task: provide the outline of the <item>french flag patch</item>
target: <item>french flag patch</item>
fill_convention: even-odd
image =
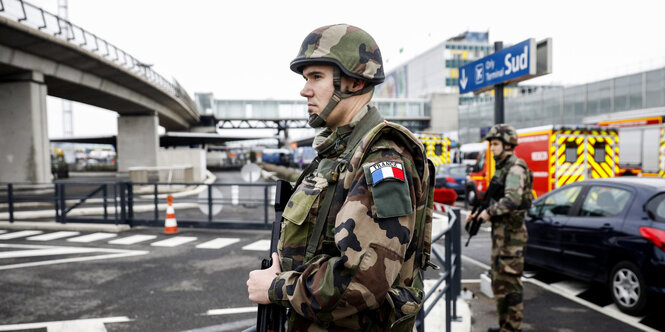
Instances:
[[[398,180],[404,182],[405,180],[402,163],[394,161],[385,161],[381,162],[378,162],[368,167],[372,177],[372,184],[375,185],[383,181],[388,180]]]

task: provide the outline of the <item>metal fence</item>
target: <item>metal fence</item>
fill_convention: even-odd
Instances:
[[[448,226],[438,234],[432,236],[432,257],[437,259],[432,262],[437,262],[443,266],[443,273],[426,295],[424,300],[423,309],[420,310],[416,324],[418,332],[424,332],[424,321],[426,316],[430,314],[435,306],[442,297],[445,296],[445,331],[451,331],[451,327],[452,321],[458,319],[456,301],[461,292],[461,228],[460,209],[450,206],[445,206],[445,210],[448,217]],[[434,244],[444,238],[443,253]],[[427,305],[427,301],[433,296],[433,300]],[[443,288],[438,288],[443,284]]]
[[[178,225],[185,227],[252,229],[270,229],[270,223],[274,218],[274,203],[275,185],[271,183],[215,183],[211,184],[195,183],[148,183],[126,182],[57,182],[53,184],[40,184],[12,183],[0,184],[0,220],[7,220],[11,222],[18,220],[53,219],[61,223],[73,222],[125,224],[132,226],[144,225],[149,226],[163,226],[166,215],[167,195],[173,195]],[[189,195],[182,195],[183,190],[189,191]]]
[[[49,34],[70,44],[75,47],[84,49],[108,60],[149,81],[175,97],[194,112],[197,110],[196,105],[182,86],[176,81],[171,82],[150,68],[150,66],[138,60],[123,50],[96,35],[69,21],[34,5],[21,0],[0,0],[0,15]]]
[[[17,220],[55,217],[56,221],[61,223],[76,222],[126,224],[133,226],[141,225],[163,227],[166,215],[166,195],[173,195],[178,227],[226,228],[241,229],[269,229],[274,218],[275,183],[216,183],[212,184],[192,183],[81,182],[58,182],[54,184],[42,184],[10,183],[0,184],[0,220]],[[424,331],[424,320],[441,298],[445,296],[445,321],[446,331],[450,331],[452,321],[457,317],[456,301],[461,291],[461,228],[460,209],[447,206],[448,226],[438,234],[432,236],[432,262],[443,267],[443,273],[425,297],[423,308],[419,313],[416,324],[418,331]],[[185,190],[199,192],[196,196],[179,196],[178,192]],[[443,253],[435,244],[443,239]]]

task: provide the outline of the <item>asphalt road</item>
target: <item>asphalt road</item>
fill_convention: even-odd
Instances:
[[[255,307],[247,298],[245,282],[249,271],[256,268],[267,253],[265,241],[270,237],[268,231],[237,231],[182,228],[177,235],[164,235],[161,228],[134,228],[129,231],[86,242],[75,240],[90,233],[52,235],[54,230],[12,237],[18,231],[0,230],[0,331],[15,330],[46,331],[48,326],[61,326],[63,331],[71,331],[78,327],[85,332],[101,326],[109,331],[241,331],[255,322]],[[529,271],[525,280],[525,331],[614,331],[665,330],[665,320],[657,305],[644,317],[633,317],[622,314],[613,308],[604,287],[581,282],[543,270]],[[463,247],[462,274],[463,286],[475,295],[469,302],[472,313],[472,331],[483,331],[496,324],[494,303],[479,291],[479,275],[488,269],[489,261],[489,232],[481,231],[468,247]],[[176,238],[190,241],[171,247],[157,245],[161,241]],[[131,244],[121,244],[131,238],[145,240]],[[223,174],[219,179],[235,179],[234,174]],[[217,249],[201,248],[204,244],[221,247]],[[436,277],[438,271],[428,271],[429,277]],[[250,245],[258,245],[255,251]]]
[[[245,282],[249,271],[259,266],[260,260],[267,251],[244,250],[244,246],[269,237],[268,232],[184,230],[178,233],[178,237],[192,237],[196,240],[174,247],[156,247],[155,242],[174,237],[161,234],[161,229],[133,229],[108,239],[85,243],[68,241],[71,237],[47,241],[35,241],[25,237],[0,241],[0,298],[0,330],[4,330],[6,325],[83,319],[90,318],[127,317],[128,322],[106,324],[107,331],[181,331],[215,327],[209,331],[237,331],[252,324],[255,318],[254,307],[247,298]],[[94,250],[114,249],[137,255],[112,258],[104,257],[107,253],[95,251],[37,256],[36,250],[52,250],[72,247]],[[218,238],[233,238],[239,241],[219,249],[203,249],[195,246]],[[131,245],[112,244],[108,241],[135,235],[154,235],[154,239]],[[208,311],[221,309],[250,310],[244,313],[209,315]],[[86,258],[92,260],[57,263],[57,260]],[[35,255],[25,254],[21,258],[20,252],[34,251]],[[50,265],[25,266],[37,262]],[[49,246],[40,248],[33,246]]]
[[[524,331],[636,331],[644,330],[651,331],[665,331],[665,321],[660,303],[651,306],[650,310],[645,316],[639,317],[628,316],[618,311],[609,296],[609,290],[604,286],[579,281],[563,275],[540,269],[529,267],[525,273],[524,284],[524,318],[523,327]],[[480,291],[479,275],[489,269],[491,244],[488,230],[481,230],[477,237],[473,238],[469,246],[463,248],[462,281],[463,287],[474,293],[474,298],[469,301],[472,313],[472,331],[483,332],[489,327],[498,326],[495,303]],[[466,233],[462,237],[466,241]]]

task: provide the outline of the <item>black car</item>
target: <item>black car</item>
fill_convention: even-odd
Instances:
[[[526,263],[563,273],[578,278],[608,285],[612,299],[620,310],[629,314],[640,314],[646,307],[647,301],[657,294],[665,294],[665,178],[651,178],[623,177],[582,181],[564,186],[548,193],[534,201],[526,219],[528,239],[525,259]]]
[[[460,164],[445,164],[436,166],[436,175],[435,188],[448,188],[454,190],[459,197],[463,197],[465,193],[465,182],[468,174],[466,165]]]

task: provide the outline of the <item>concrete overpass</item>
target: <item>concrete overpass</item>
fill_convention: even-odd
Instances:
[[[158,126],[162,125],[168,130],[183,130],[199,123],[199,114],[195,104],[184,89],[176,82],[170,82],[143,63],[116,46],[72,23],[39,8],[19,0],[5,0],[0,3],[0,114],[4,121],[0,121],[0,131],[3,137],[0,141],[0,169],[7,170],[0,173],[0,181],[49,182],[51,177],[46,111],[46,94],[115,111],[120,115],[118,122],[118,138],[119,170],[123,171],[132,166],[156,166],[159,146]]]

